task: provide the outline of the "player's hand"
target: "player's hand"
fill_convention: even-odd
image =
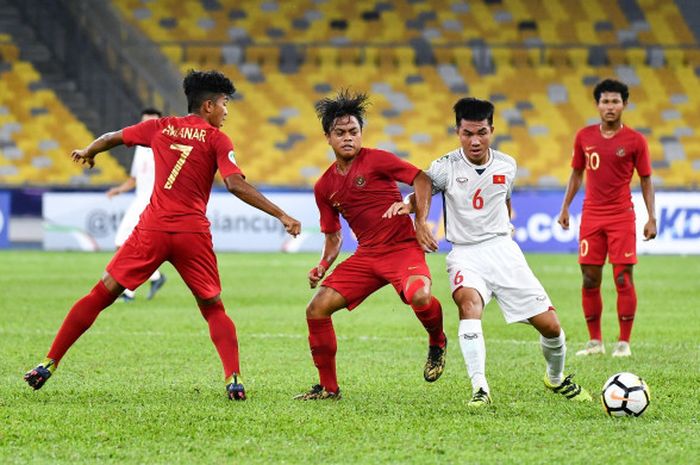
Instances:
[[[655,219],[649,219],[645,225],[643,230],[644,236],[644,241],[648,241],[654,239],[657,235],[657,228]]]
[[[301,230],[301,223],[297,220],[285,214],[279,218],[284,226],[287,233],[295,237],[300,234]]]
[[[416,223],[415,227],[416,231],[416,237],[420,245],[424,251],[429,252],[435,252],[438,248],[438,244],[432,233],[432,229],[427,223],[424,222],[420,223]]]
[[[402,215],[406,215],[410,213],[410,206],[402,202],[396,202],[392,204],[382,216],[382,218],[391,218],[395,216]]]
[[[106,196],[111,199],[113,197],[120,194],[122,192],[116,187],[112,187],[114,188],[111,188],[106,192]]]
[[[310,270],[308,274],[309,284],[312,289],[316,288],[318,284],[325,274],[326,270],[324,266],[319,264]]]
[[[86,149],[79,150],[79,149],[72,150],[71,157],[75,163],[88,164],[89,168],[93,168],[95,163],[94,159],[96,154],[89,154]]]
[[[568,210],[564,209],[563,208],[559,214],[557,222],[564,230],[568,230],[570,225],[570,216]]]

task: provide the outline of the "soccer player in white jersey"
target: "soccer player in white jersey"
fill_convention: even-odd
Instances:
[[[135,188],[135,198],[130,205],[120,223],[115,236],[115,248],[120,248],[124,243],[138,223],[140,215],[149,203],[153,189],[155,176],[155,164],[151,147],[137,146],[135,150],[129,178],[122,184],[108,190],[106,194],[108,198],[130,191]],[[149,279],[150,285],[148,300],[152,299],[165,282],[166,276],[157,269]],[[141,111],[141,121],[160,118],[162,115],[160,111],[152,108],[147,108]],[[125,289],[121,297],[126,303],[135,300],[135,294],[134,290]]]
[[[491,403],[491,391],[485,375],[485,362],[486,354],[481,320],[484,308],[493,297],[498,302],[507,323],[527,322],[539,331],[541,347],[546,361],[545,387],[572,400],[591,401],[591,394],[572,381],[573,374],[564,378],[566,347],[565,335],[548,295],[529,267],[522,252],[511,236],[511,196],[516,170],[516,162],[511,156],[490,148],[494,128],[493,123],[494,106],[491,102],[472,98],[462,98],[454,105],[456,132],[462,146],[434,161],[427,172],[431,179],[433,193],[441,192],[444,197],[446,238],[453,246],[446,260],[453,298],[458,308],[460,318],[458,336],[473,391],[469,407],[481,407]],[[437,242],[428,228],[417,228],[419,241],[426,251],[437,251]],[[385,213],[386,217],[413,212],[414,195],[410,195],[406,203],[396,203]]]

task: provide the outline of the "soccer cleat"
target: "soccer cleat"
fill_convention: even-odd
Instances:
[[[48,363],[44,363],[40,364],[36,367],[25,374],[23,378],[26,383],[35,390],[40,389],[51,376],[52,374],[51,366],[54,365],[54,361],[50,360]]]
[[[162,288],[166,281],[166,276],[162,273],[161,273],[159,278],[155,281],[151,281],[149,293],[147,297],[147,300],[151,300],[160,289]]]
[[[548,376],[545,372],[544,383],[547,388],[558,394],[562,395],[568,399],[583,402],[592,401],[592,396],[583,388],[579,385],[571,381],[574,376],[573,374],[567,376],[561,384],[557,385],[553,385],[550,381]]]
[[[308,392],[300,394],[294,397],[295,400],[340,400],[342,396],[339,388],[337,392],[333,392],[327,391],[321,384],[317,384],[312,386]]]
[[[444,370],[446,361],[447,339],[445,336],[445,343],[444,347],[434,346],[429,346],[429,350],[424,370],[424,379],[428,382],[433,382],[440,378]]]
[[[627,357],[631,356],[631,351],[630,344],[625,341],[620,341],[616,343],[616,344],[612,352],[612,357]]]
[[[476,392],[466,406],[470,408],[479,408],[483,407],[492,403],[492,400],[489,394],[481,388]]]
[[[238,375],[234,373],[232,376],[233,380],[226,385],[226,389],[228,396],[229,400],[234,400],[239,401],[246,400],[246,395],[244,387],[241,383],[238,382]]]
[[[134,301],[135,299],[136,298],[132,295],[129,295],[125,293],[122,293],[119,297],[120,300],[125,303],[130,303]]]
[[[605,348],[603,343],[599,340],[591,340],[586,343],[585,348],[576,352],[576,356],[584,356],[601,354],[605,354]]]

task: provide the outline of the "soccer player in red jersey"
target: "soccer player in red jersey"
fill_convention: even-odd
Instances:
[[[238,346],[235,326],[226,313],[220,297],[221,287],[206,209],[216,171],[220,172],[228,190],[243,201],[279,219],[287,232],[295,237],[300,231],[300,223],[271,202],[246,181],[236,162],[232,142],[220,129],[228,113],[227,104],[236,89],[227,77],[216,71],[189,71],[183,82],[189,115],[148,120],[99,137],[82,150],[74,150],[71,155],[74,161],[93,167],[96,155],[122,144],[147,146],[153,148],[155,163],[155,183],[152,196],[135,229],[107,266],[105,275],[88,294],[74,304],[62,324],[44,361],[25,375],[24,379],[34,390],[41,388],[54,371],[67,351],[93,323],[102,310],[112,304],[125,288],[136,289],[165,261],[171,262],[192,292],[209,327],[210,335],[223,364],[227,395],[232,400],[244,400],[246,396],[240,377]]]
[[[648,219],[643,230],[645,240],[654,239],[657,233],[650,159],[647,142],[642,134],[622,124],[622,114],[628,102],[629,90],[624,83],[609,78],[597,84],[593,93],[602,123],[585,127],[577,133],[574,145],[571,173],[558,221],[565,230],[569,228],[569,206],[581,186],[584,170],[587,174],[579,241],[579,261],[583,275],[582,302],[590,338],[584,349],[578,351],[577,355],[605,354],[601,331],[602,301],[600,291],[603,267],[607,255],[612,264],[617,296],[617,310],[620,329],[619,338],[612,355],[618,357],[631,356],[629,341],[637,305],[637,299],[633,281],[633,266],[637,263],[635,217],[631,196],[630,185],[635,168],[640,178],[642,194],[647,211]]]
[[[403,301],[410,305],[429,334],[429,349],[424,371],[425,381],[432,382],[439,378],[444,368],[447,341],[443,330],[441,304],[431,293],[431,278],[424,254],[416,238],[417,234],[432,238],[427,219],[430,198],[426,196],[417,197],[415,230],[410,217],[381,218],[384,212],[402,197],[395,182],[417,185],[425,184],[430,192],[430,179],[421,170],[386,151],[362,147],[362,132],[367,96],[342,91],[333,99],[323,99],[315,105],[326,137],[337,159],[319,179],[314,188],[315,199],[320,212],[321,231],[326,235],[320,263],[308,272],[310,287],[316,288],[340,252],[342,238],[339,214],[344,216],[356,236],[359,244],[355,253],[336,267],[325,279],[307,307],[306,312],[312,358],[319,372],[320,382],[309,391],[296,397],[303,400],[340,399],[335,362],[337,346],[331,315],[342,308],[354,309],[368,296],[387,284],[392,284]]]

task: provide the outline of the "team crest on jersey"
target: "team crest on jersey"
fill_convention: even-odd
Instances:
[[[620,157],[624,157],[626,155],[625,151],[623,147],[619,147],[616,152],[616,156]]]
[[[236,159],[235,157],[235,153],[232,149],[228,154],[228,157],[229,159],[232,163],[237,165]]]
[[[493,175],[493,184],[505,184],[506,182],[506,176],[504,175]]]
[[[364,176],[363,175],[359,175],[355,177],[354,180],[355,185],[359,188],[363,188],[366,184],[366,180]]]

